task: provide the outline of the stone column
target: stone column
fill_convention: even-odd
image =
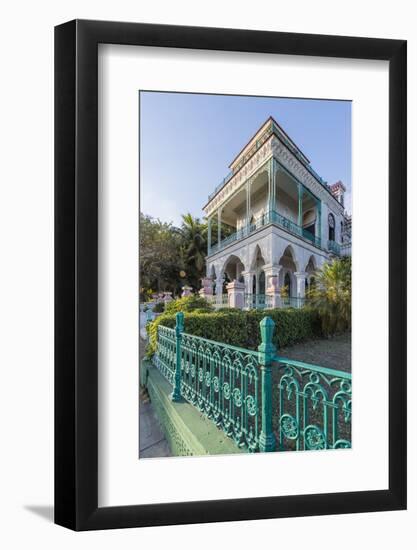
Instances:
[[[302,218],[303,214],[302,210],[303,191],[303,187],[301,183],[298,183],[298,226],[301,227],[302,227]]]
[[[272,177],[272,168],[271,163],[272,165],[272,158],[268,163],[268,190],[267,199],[266,212],[269,213],[271,209],[272,199],[272,181],[271,183]]]
[[[253,293],[252,284],[253,275],[255,274],[254,271],[242,271],[241,275],[244,277],[244,291],[247,296],[247,300],[244,307],[248,309],[250,309],[252,301],[252,297]]]
[[[251,182],[249,179],[246,183],[246,230],[248,234],[250,231],[250,220],[251,200],[250,194],[251,186]]]
[[[215,281],[215,292],[217,296],[221,296],[223,292],[223,278],[221,277],[217,277]]]
[[[182,292],[181,296],[184,297],[192,295],[192,287],[188,286],[183,286],[182,288]]]
[[[218,252],[220,250],[221,236],[221,208],[219,208],[217,213],[218,217],[218,230],[217,243],[218,249],[217,247]]]
[[[207,228],[208,233],[207,246],[207,254],[210,255],[211,251],[211,236],[212,238],[211,231],[211,217],[208,217]]]
[[[306,272],[295,272],[294,274],[296,278],[297,284],[297,297],[300,298],[304,298],[305,296],[305,281],[308,275]]]
[[[244,299],[245,287],[244,283],[239,283],[241,282],[235,280],[232,282],[227,284],[228,302],[229,307],[234,308],[243,309],[244,305]]]

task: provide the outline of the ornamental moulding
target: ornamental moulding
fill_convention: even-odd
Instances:
[[[254,175],[264,161],[272,154],[286,168],[320,199],[324,202],[330,202],[335,210],[343,213],[343,206],[328,192],[316,180],[303,165],[275,136],[271,136],[236,175],[232,177],[222,190],[206,205],[205,210],[206,214],[210,215],[230,197],[242,183]]]
[[[260,168],[261,164],[265,162],[266,158],[272,154],[272,140],[270,139],[262,145],[262,146],[236,175],[232,177],[221,191],[217,194],[215,198],[206,205],[205,210],[207,215],[211,215],[225,200],[229,198],[236,189],[249,178],[254,175],[256,171]]]

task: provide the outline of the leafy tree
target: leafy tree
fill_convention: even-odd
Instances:
[[[311,305],[317,309],[321,318],[323,333],[328,336],[337,332],[341,332],[349,329],[351,325],[351,259],[347,257],[340,259],[335,259],[330,262],[326,262],[315,274],[315,286],[308,292],[308,297],[311,301]]]
[[[196,292],[200,287],[200,280],[205,274],[206,269],[205,260],[207,253],[207,221],[194,217],[189,213],[183,215],[181,227],[177,227],[141,213],[140,218],[140,283],[142,299],[150,293],[150,289],[154,289],[158,292],[168,290],[176,295],[180,294],[182,285],[190,285]],[[222,238],[228,237],[234,229],[222,223]],[[217,220],[212,220],[212,235],[217,237]]]
[[[181,246],[182,242],[181,237],[172,225],[150,217],[140,214],[140,283],[142,299],[149,291],[149,289],[154,289],[158,292],[168,290],[177,294],[180,289],[180,277],[179,273],[184,267],[181,262]]]

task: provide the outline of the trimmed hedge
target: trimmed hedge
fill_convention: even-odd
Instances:
[[[255,310],[247,311],[233,310],[224,310],[212,313],[202,313],[198,312],[185,313],[185,332],[211,340],[249,349],[256,349],[261,342],[259,322],[267,315],[274,320],[276,327],[273,340],[278,349],[287,346],[312,338],[322,336],[321,324],[318,312],[313,308],[290,309],[276,309],[260,311]],[[148,356],[155,352],[156,346],[157,328],[160,324],[171,328],[175,327],[175,315],[165,313],[147,325],[149,336]]]
[[[168,314],[173,314],[177,312],[189,312],[197,310],[208,312],[210,312],[214,310],[212,306],[208,302],[205,298],[197,295],[189,295],[191,296],[182,297],[174,300],[170,302],[166,305],[165,312]]]

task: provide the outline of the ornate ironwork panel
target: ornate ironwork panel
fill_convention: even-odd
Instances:
[[[181,351],[182,363],[181,390],[182,396],[196,407],[209,418],[241,447],[247,447],[250,452],[258,450],[258,441],[259,419],[260,413],[258,400],[259,386],[259,373],[257,359],[257,353],[183,333],[182,338]]]
[[[312,450],[346,448],[351,448],[351,421],[352,415],[351,374],[287,359],[276,357],[275,370],[277,389],[274,396],[278,413],[275,417],[275,428],[278,433],[279,449],[284,450]]]
[[[158,352],[153,357],[153,363],[170,383],[173,384],[176,364],[176,339],[175,330],[161,325],[158,325]]]

